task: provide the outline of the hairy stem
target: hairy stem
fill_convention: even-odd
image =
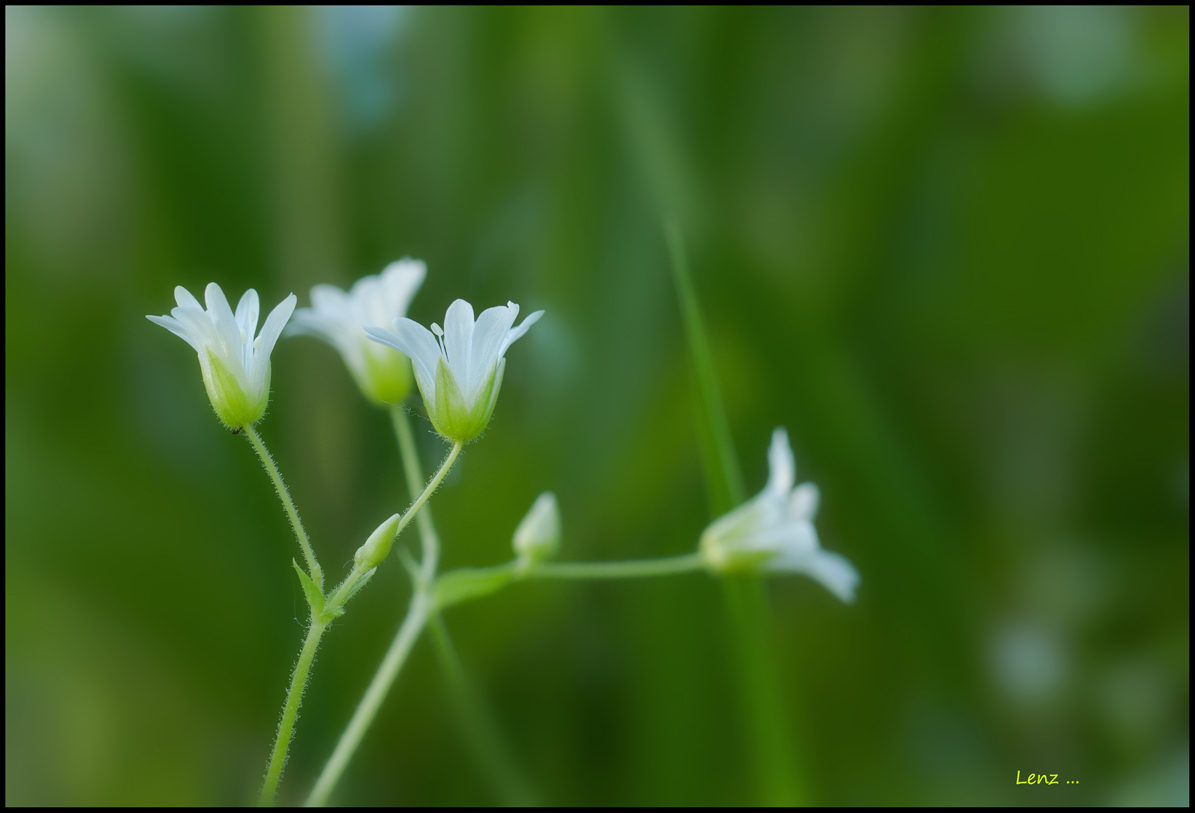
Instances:
[[[323,574],[295,506],[278,468],[260,436],[252,426],[246,426],[242,429],[255,450],[272,481],[279,498],[289,519],[308,565],[309,574],[317,586],[322,590],[323,586]]]
[[[274,746],[259,799],[259,806],[272,806],[280,779],[287,760],[288,749],[293,734],[294,726],[312,663],[326,624],[313,618],[292,676]]]
[[[420,584],[413,597],[408,613],[335,749],[307,800],[307,806],[320,806],[325,803],[378,711],[403,665],[408,653],[427,622],[430,599]],[[440,468],[400,519],[396,531],[396,538],[416,515],[441,483],[460,454],[463,444],[458,442],[454,444]],[[396,427],[400,420],[395,417]]]

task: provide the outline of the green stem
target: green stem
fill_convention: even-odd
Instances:
[[[310,576],[317,586],[322,590],[323,586],[323,573],[318,563],[306,532],[300,519],[296,508],[278,468],[260,436],[252,426],[244,426],[243,431],[255,450],[272,481],[289,519],[307,562]]]
[[[573,563],[546,563],[537,565],[526,571],[523,577],[530,579],[609,579],[650,577],[679,574],[703,569],[704,561],[698,552],[674,557],[660,559],[613,562]]]
[[[430,599],[420,584],[414,594],[408,614],[371,682],[306,802],[307,806],[321,806],[325,803],[378,711],[414,643],[427,621]],[[399,520],[395,534],[396,538],[417,514],[440,484],[460,454],[463,444],[456,442],[441,467]],[[328,603],[334,606],[338,596],[346,590],[352,579],[351,575]]]
[[[480,770],[489,780],[504,805],[525,807],[534,803],[534,796],[514,764],[480,696],[472,690],[442,617],[437,612],[431,623],[433,639],[440,664],[446,675],[453,698],[458,721]],[[405,473],[412,499],[416,498],[419,485],[423,480],[422,468],[407,412],[401,405],[393,405],[390,411]],[[440,546],[430,507],[425,507],[416,518],[422,541],[423,556],[420,571],[420,579],[426,586],[433,583],[437,570]]]
[[[306,802],[306,806],[320,806],[324,805],[377,713],[390,688],[402,667],[409,652],[427,622],[430,601],[425,593],[417,592],[413,597],[409,611],[383,660],[340,739],[331,757],[325,766]]]
[[[288,749],[293,733],[294,726],[312,663],[326,624],[317,621],[313,618],[291,680],[273,750],[259,799],[259,806],[273,806],[276,792],[287,758]]]
[[[390,412],[412,501],[418,498],[419,483],[423,482],[423,476],[418,454],[408,415],[401,405],[392,405]],[[430,508],[419,513],[417,520],[422,542],[423,556],[421,566],[421,576],[423,581],[428,584],[433,580],[438,566],[439,548],[439,541]]]
[[[458,457],[463,447],[463,443],[456,441],[440,468],[400,520],[396,532],[396,539],[440,484]],[[431,561],[433,566],[431,575],[434,576],[435,557],[438,553],[438,543],[433,543],[433,557]],[[425,555],[428,551],[429,540],[425,536],[423,540]],[[421,572],[421,577],[426,576],[423,572],[427,565],[426,557]],[[434,538],[434,528],[432,534]]]
[[[446,675],[452,693],[454,709],[468,746],[478,766],[494,788],[503,805],[511,807],[528,807],[536,804],[535,798],[513,762],[481,697],[470,683],[441,615],[437,613],[431,619],[429,625],[439,662]]]

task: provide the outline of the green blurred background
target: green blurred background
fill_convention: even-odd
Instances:
[[[513,528],[541,490],[558,492],[568,560],[649,557],[689,552],[709,517],[693,414],[693,379],[660,223],[667,211],[682,221],[747,488],[762,487],[771,428],[788,426],[801,479],[822,486],[822,544],[851,558],[863,577],[857,604],[845,607],[807,578],[768,583],[787,724],[797,733],[812,799],[826,804],[1187,804],[1189,753],[1189,11],[1145,8],[780,10],[108,9],[6,9],[6,801],[10,804],[241,804],[257,790],[303,628],[303,598],[290,564],[298,549],[250,445],[221,428],[207,404],[193,351],[143,317],[168,312],[176,283],[198,292],[213,278],[234,298],[256,286],[266,308],[321,281],[345,285],[405,254],[427,260],[430,272],[410,315],[429,324],[457,297],[548,313],[512,350],[496,417],[433,501],[449,567],[505,561]],[[695,575],[651,582],[522,585],[450,612],[446,621],[518,764],[543,801],[566,804],[759,802],[740,712],[725,603],[715,580]],[[408,500],[386,414],[366,405],[330,347],[298,337],[275,350],[272,410],[262,425],[330,575],[339,574],[366,533]],[[470,760],[429,644],[422,640],[334,798],[348,804],[486,804],[497,800]],[[398,625],[410,591],[393,560],[324,639],[280,794],[291,802],[306,794]],[[1017,773],[1055,773],[1079,785],[1016,787]],[[426,468],[445,450],[417,417]]]

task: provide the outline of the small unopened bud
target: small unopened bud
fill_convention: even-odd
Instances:
[[[551,492],[544,492],[538,498],[516,529],[513,536],[513,549],[523,566],[529,566],[550,558],[556,554],[560,545],[560,516],[555,495]]]
[[[377,528],[357,551],[354,557],[355,564],[362,570],[371,570],[383,562],[390,550],[395,537],[400,515],[394,514]]]

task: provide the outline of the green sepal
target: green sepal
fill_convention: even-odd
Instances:
[[[437,362],[435,374],[435,402],[432,418],[437,431],[447,439],[464,441],[472,438],[468,434],[470,421],[465,405],[464,397],[454,376],[442,357]]]
[[[499,361],[495,372],[491,377],[485,389],[479,393],[475,406],[487,404],[479,424],[476,435],[481,433],[488,425],[495,407],[504,374],[505,362],[504,358]]]
[[[324,606],[325,602],[324,597],[320,590],[298,563],[292,558],[292,564],[299,577],[313,618],[321,616],[324,611]]]
[[[436,606],[441,609],[466,601],[491,594],[503,588],[515,578],[514,569],[508,565],[486,569],[463,569],[452,571],[441,576],[435,581],[434,594]]]
[[[263,390],[259,395],[257,403],[253,403],[249,394],[244,389],[241,383],[223,361],[207,347],[200,356],[201,366],[205,387],[210,401],[220,420],[226,425],[234,430],[257,422],[264,414],[268,401],[271,368],[267,367]]]
[[[410,391],[412,373],[410,363],[406,356],[391,348],[382,346],[362,337],[364,364],[363,375],[359,377],[359,385],[365,395],[374,403],[387,405],[401,403]]]

